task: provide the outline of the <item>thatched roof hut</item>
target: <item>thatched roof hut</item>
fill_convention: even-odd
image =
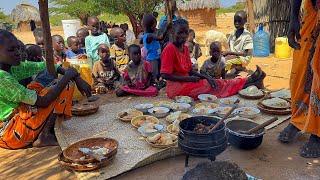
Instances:
[[[41,23],[40,15],[39,10],[35,7],[31,5],[27,4],[19,4],[13,9],[10,16],[13,21],[18,24],[18,30],[21,31],[29,31],[31,30],[30,26],[30,22],[34,22],[36,25],[40,25]]]
[[[179,12],[181,16],[186,18],[189,22],[191,27],[196,26],[215,26],[217,25],[216,18],[216,9],[220,8],[220,4],[219,0],[193,0],[185,1],[179,0],[181,1],[177,1],[177,5]]]
[[[255,0],[253,1],[254,5],[254,9],[255,21],[256,25],[257,25],[261,23],[265,25],[266,29],[270,32],[270,38],[271,50],[273,53],[275,44],[275,38],[283,36],[287,36],[288,31],[289,27],[290,15],[290,0]]]

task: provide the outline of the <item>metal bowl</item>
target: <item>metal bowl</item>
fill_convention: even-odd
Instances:
[[[256,118],[260,113],[260,110],[254,107],[242,107],[240,108],[239,108],[235,110],[235,114],[239,115],[240,117],[252,119]],[[250,113],[248,112],[245,111],[250,111]]]
[[[153,117],[154,116],[158,118],[163,118],[169,115],[170,109],[165,107],[155,107],[148,110],[149,115],[150,113]]]
[[[135,109],[144,113],[147,113],[149,109],[153,108],[154,107],[153,104],[139,104],[134,106]]]
[[[260,130],[257,134],[247,135],[249,134],[242,134],[238,132],[241,131],[246,131],[251,129],[257,126],[258,124],[248,120],[234,120],[232,121],[231,121],[226,124],[228,136],[228,140],[231,145],[238,148],[248,150],[254,149],[260,146],[263,140],[264,130],[265,129]]]
[[[190,110],[191,106],[190,104],[186,103],[172,103],[171,108],[175,111],[180,111],[184,113],[188,112]]]

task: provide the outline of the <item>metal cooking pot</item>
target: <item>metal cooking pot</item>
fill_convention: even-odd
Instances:
[[[250,135],[237,133],[239,132],[237,131],[246,131],[251,129],[259,125],[259,124],[246,120],[235,120],[231,121],[226,124],[228,136],[228,140],[231,145],[238,148],[248,150],[254,149],[260,146],[263,140],[264,130],[266,129],[262,129],[255,134]]]
[[[178,144],[181,149],[186,153],[191,155],[205,157],[214,157],[218,155],[224,151],[227,147],[227,141],[225,129],[225,124],[220,125],[217,129],[211,133],[205,134],[198,134],[193,131],[197,124],[201,123],[209,127],[211,124],[215,124],[221,119],[217,117],[196,116],[198,117],[192,117],[184,120],[180,122],[179,127],[180,125],[180,131],[178,137]]]

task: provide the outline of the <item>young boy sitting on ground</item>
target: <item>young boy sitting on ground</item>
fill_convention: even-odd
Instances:
[[[54,53],[54,58],[55,64],[61,65],[64,61],[65,63],[66,58],[65,49],[65,45],[63,37],[59,35],[53,35],[52,38],[52,42]]]
[[[101,33],[99,20],[98,18],[94,16],[95,17],[89,17],[87,23],[88,21],[88,25],[90,32],[91,30],[91,34],[85,38],[85,43],[86,51],[88,56],[92,61],[92,65],[97,61],[98,61],[100,57],[99,56],[97,52],[99,44],[108,44],[106,45],[110,46],[109,40],[106,34],[102,32]]]
[[[111,47],[110,50],[111,58],[113,58],[115,60],[117,68],[118,68],[120,72],[124,72],[123,71],[126,67],[129,61],[129,59],[127,51],[126,40],[126,35],[122,28],[116,27],[115,27],[111,29],[110,34],[113,39],[114,37],[115,42],[114,43]]]
[[[88,96],[91,96],[91,89],[89,85],[82,80],[76,70],[72,68],[65,70],[57,66],[57,72],[63,75],[61,79],[54,85],[46,89],[38,83],[32,83],[26,88],[18,83],[19,80],[30,77],[46,68],[45,62],[36,62],[24,61],[24,53],[20,47],[21,46],[16,37],[11,33],[4,30],[0,30],[0,91],[0,147],[8,149],[17,149],[24,148],[30,145],[38,147],[44,146],[57,145],[55,135],[52,133],[55,122],[58,115],[71,116],[72,96],[74,87],[72,81],[74,81],[79,89]]]
[[[197,60],[202,56],[202,52],[199,44],[195,42],[195,31],[192,29],[189,30],[188,42],[187,42],[190,54],[191,59],[193,64],[196,64]]]
[[[88,35],[89,37],[89,32],[86,28],[83,28],[79,29],[76,33],[76,37],[78,37],[79,41],[80,50],[81,48],[86,54],[85,43],[85,39]]]
[[[210,48],[210,52],[211,58],[205,61],[202,67],[201,68],[200,73],[214,79],[225,79],[226,72],[225,69],[225,59],[221,54],[222,46],[221,48],[221,43],[216,41],[216,42],[211,43]]]
[[[65,49],[64,39],[59,35],[56,35],[52,36],[52,41],[53,51],[54,61],[56,65],[62,65],[64,61],[65,63],[66,58]],[[45,87],[49,85],[54,79],[54,77],[46,70],[41,71],[43,72],[39,72],[34,80],[37,82],[41,83],[41,85]]]
[[[78,58],[76,59],[81,59],[85,58],[86,59],[85,51],[84,50],[80,48],[80,42],[78,38],[74,36],[71,36],[67,38],[67,43],[69,48],[66,52],[66,57],[69,59],[73,59]]]
[[[236,29],[235,32],[232,33],[228,39],[229,51],[225,52],[224,55],[226,58],[226,69],[227,71],[232,70],[231,73],[235,75],[237,75],[240,71],[245,70],[245,67],[249,64],[252,57],[253,43],[253,41],[252,36],[250,32],[244,28],[244,26],[247,21],[247,16],[245,11],[238,11],[235,13],[234,20],[234,25]]]
[[[130,62],[125,70],[123,74],[124,83],[116,92],[117,97],[128,95],[133,95],[149,97],[152,96],[157,96],[158,92],[157,88],[153,86],[152,85],[153,81],[152,70],[151,64],[147,61],[143,61],[141,58],[141,50],[139,46],[134,44],[130,45],[128,49],[129,51]]]
[[[126,23],[122,24],[121,23],[120,28],[122,28],[123,29],[126,35],[126,45],[129,46],[132,44],[134,44],[135,40],[136,40],[135,35],[133,31],[129,29],[129,25]]]
[[[198,64],[197,62],[198,58],[202,56],[202,52],[199,44],[194,41],[195,39],[195,31],[192,29],[190,29],[189,32],[188,43],[187,41],[190,54],[191,60],[195,70],[198,70]]]
[[[114,62],[110,57],[110,52],[109,47],[105,44],[100,44],[98,48],[98,52],[100,59],[100,61],[95,62],[92,73],[94,81],[93,89],[94,89],[99,93],[103,93],[109,90],[113,90],[117,88],[119,85],[120,74]]]
[[[37,62],[41,62],[45,59],[43,59],[42,50],[40,46],[33,44],[28,44],[26,45],[25,46],[26,58],[28,61]],[[33,77],[29,77],[25,79],[19,81],[20,84],[26,87],[27,87],[27,85],[31,83],[35,77],[35,76]]]

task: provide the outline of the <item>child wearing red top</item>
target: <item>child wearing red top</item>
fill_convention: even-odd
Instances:
[[[152,96],[157,96],[158,92],[157,88],[151,85],[154,80],[152,74],[152,67],[150,63],[141,59],[141,50],[139,46],[137,45],[132,45],[128,47],[129,53],[129,57],[131,61],[128,65],[123,74],[123,78],[125,82],[116,93],[117,96],[123,96],[131,94],[133,95],[149,97]]]

